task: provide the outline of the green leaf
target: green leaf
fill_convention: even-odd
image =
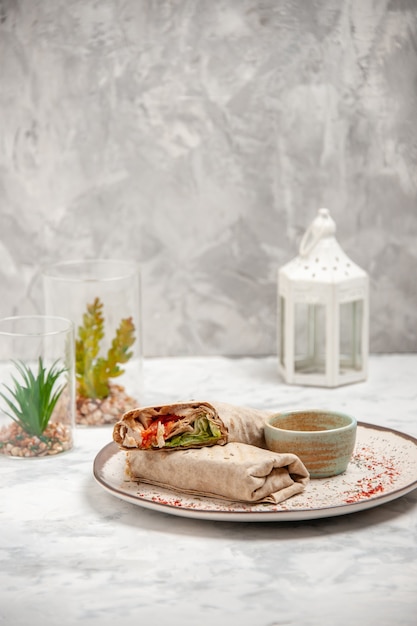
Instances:
[[[58,400],[66,384],[59,386],[55,385],[61,375],[67,368],[58,367],[58,361],[54,362],[48,371],[44,365],[41,356],[38,360],[38,370],[36,374],[24,362],[13,361],[21,380],[12,375],[13,388],[3,383],[3,387],[7,393],[0,391],[0,395],[10,410],[4,412],[27,433],[31,435],[41,436],[48,424]]]
[[[216,443],[221,437],[221,432],[213,422],[211,422],[204,414],[196,419],[193,425],[193,431],[179,434],[165,442],[165,447],[178,447],[195,444],[208,443]]]

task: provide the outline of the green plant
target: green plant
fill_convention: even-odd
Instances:
[[[0,392],[1,396],[7,404],[10,410],[4,412],[28,434],[40,437],[47,427],[57,402],[66,384],[54,389],[56,383],[59,377],[67,369],[57,367],[57,361],[48,369],[44,366],[42,357],[38,358],[38,370],[35,375],[25,363],[17,361],[13,362],[21,377],[21,382],[13,376],[14,389],[3,383],[3,387],[5,387],[10,395]]]
[[[135,340],[134,332],[135,328],[131,317],[121,320],[106,357],[99,356],[100,343],[104,336],[103,303],[96,297],[93,303],[87,305],[87,310],[83,317],[83,325],[78,328],[78,337],[76,341],[76,376],[79,396],[102,399],[110,394],[110,379],[121,375],[125,371],[118,365],[128,361],[134,353],[128,350],[133,344]]]

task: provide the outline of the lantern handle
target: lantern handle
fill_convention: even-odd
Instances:
[[[319,241],[322,238],[335,235],[336,227],[335,223],[331,217],[328,209],[324,208],[319,208],[317,217],[313,221],[304,234],[300,244],[299,251],[300,257],[307,257]]]

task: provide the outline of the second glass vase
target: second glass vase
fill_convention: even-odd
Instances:
[[[58,315],[69,318],[75,325],[76,425],[97,426],[115,423],[127,411],[138,406],[142,389],[142,342],[140,308],[140,272],[138,264],[132,261],[95,259],[63,262],[43,268],[43,279],[45,310],[48,315]]]

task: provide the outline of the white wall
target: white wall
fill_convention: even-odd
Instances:
[[[129,257],[142,263],[145,355],[218,354],[275,354],[276,269],[296,255],[301,236],[321,206],[328,207],[338,226],[337,238],[348,255],[371,274],[371,351],[417,351],[417,3],[413,0],[263,0],[0,0],[0,316],[42,312],[40,268],[51,261],[88,257]]]

